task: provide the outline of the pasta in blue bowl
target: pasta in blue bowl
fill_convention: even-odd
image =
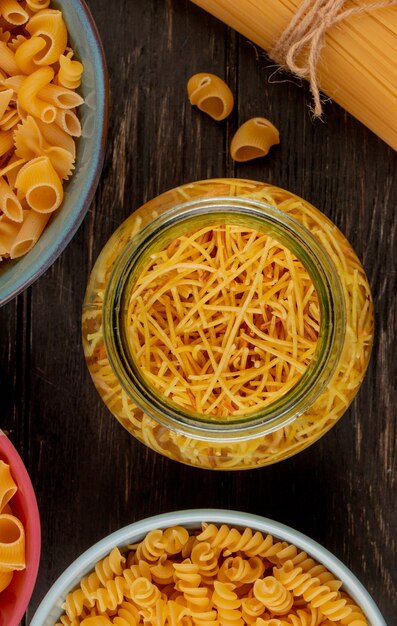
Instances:
[[[167,513],[136,522],[108,536],[81,555],[61,576],[46,595],[29,626],[68,626],[72,624],[83,626],[123,626],[140,623],[173,625],[234,623],[238,626],[296,626],[314,624],[318,625],[387,626],[369,594],[351,572],[333,555],[308,537],[282,524],[251,514],[222,510],[201,509]]]
[[[3,16],[4,25],[0,47],[1,70],[0,75],[0,305],[4,304],[31,284],[52,264],[74,235],[90,205],[98,182],[103,161],[107,118],[107,71],[102,46],[91,14],[82,0],[29,0]]]

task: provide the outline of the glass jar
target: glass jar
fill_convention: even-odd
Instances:
[[[373,310],[369,285],[363,269],[349,243],[332,222],[306,201],[278,187],[253,181],[234,179],[216,179],[187,184],[167,192],[148,202],[131,215],[115,232],[103,249],[91,273],[84,301],[82,325],[85,357],[94,383],[107,407],[126,429],[139,440],[154,450],[174,460],[206,469],[239,470],[264,466],[290,457],[310,445],[331,428],[346,410],[360,387],[370,356],[373,334]],[[297,383],[283,395],[264,408],[244,415],[231,415],[226,418],[205,415],[187,410],[171,401],[145,378],[130,352],[126,338],[125,315],[129,294],[143,266],[153,253],[163,250],[182,233],[210,224],[243,224],[271,236],[289,249],[303,265],[310,277],[317,293],[320,310],[320,329],[313,358]]]

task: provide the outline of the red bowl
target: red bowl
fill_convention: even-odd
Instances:
[[[0,626],[18,626],[24,614],[31,597],[38,572],[41,544],[40,518],[35,494],[27,471],[21,458],[11,442],[0,429],[0,459],[10,465],[12,475],[19,489],[11,500],[10,504],[14,515],[20,519],[24,526],[26,538],[26,569],[15,573],[10,584],[0,595]]]

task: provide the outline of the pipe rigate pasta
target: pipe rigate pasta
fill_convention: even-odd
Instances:
[[[58,62],[60,56],[64,53],[67,43],[67,29],[61,11],[48,9],[45,9],[33,15],[27,24],[26,29],[31,36],[43,36],[46,42],[46,47],[36,55],[35,60],[38,65],[47,66]]]
[[[222,541],[212,548],[217,564],[211,566],[211,571],[216,573],[215,577],[205,577],[200,574],[201,561],[208,549],[208,542],[201,537],[209,526],[213,535],[217,526],[203,525],[202,530],[185,534],[179,552],[175,553],[175,544],[168,543],[168,548],[154,562],[153,551],[147,552],[147,545],[155,544],[164,546],[164,537],[171,535],[182,538],[181,527],[151,531],[140,542],[127,547],[124,560],[120,559],[120,552],[112,552],[118,568],[123,567],[120,576],[107,567],[110,577],[99,582],[95,571],[83,578],[79,587],[69,593],[63,606],[65,613],[55,626],[138,626],[143,623],[161,626],[369,626],[363,613],[343,590],[339,591],[340,581],[335,581],[331,573],[327,583],[319,586],[317,578],[308,574],[308,570],[322,574],[327,570],[293,545],[248,529],[239,530],[223,526],[219,529]],[[220,579],[222,572],[231,570],[224,565],[238,559],[250,564],[250,572],[257,571],[257,577],[233,582]],[[271,562],[266,558],[248,556],[244,546],[252,550],[253,545],[245,540],[255,537],[255,544],[284,545],[284,552],[278,551]],[[307,571],[305,593],[291,587],[288,576],[294,571],[295,564],[282,558],[288,553],[294,555],[295,562],[301,563]],[[229,545],[231,556],[224,556],[225,527],[233,543]],[[245,537],[244,542],[235,542],[236,536]],[[280,579],[286,575],[288,579],[286,584]],[[152,577],[155,571],[162,576]],[[258,567],[258,560],[262,560],[262,567]],[[149,559],[142,560],[144,552]],[[201,553],[200,546],[206,548]]]
[[[237,130],[232,139],[230,147],[230,153],[233,160],[242,162],[265,156],[266,156],[272,146],[280,143],[279,137],[279,133],[275,126],[267,119],[260,117],[254,117],[242,124]]]
[[[192,76],[189,80],[187,86],[187,90],[190,103],[197,106],[200,110],[206,113],[217,121],[223,120],[231,113],[234,103],[233,95],[230,89],[224,81],[219,77],[210,73],[199,73]]]
[[[48,156],[40,156],[29,161],[19,170],[15,183],[16,189],[24,195],[30,208],[40,213],[50,213],[54,211],[61,205],[63,198],[63,188],[62,183],[52,164]]]

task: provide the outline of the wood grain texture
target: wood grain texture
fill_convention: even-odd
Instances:
[[[43,548],[39,577],[26,620],[26,624],[51,584],[70,562],[101,537],[139,518],[167,511],[195,507],[220,507],[243,510],[273,518],[301,530],[327,547],[351,568],[370,591],[391,626],[396,623],[397,601],[396,395],[396,254],[397,154],[335,104],[327,103],[324,122],[310,120],[308,88],[289,80],[277,83],[264,53],[186,0],[121,0],[115,3],[88,1],[103,40],[110,77],[110,122],[105,164],[95,200],[80,230],[58,260],[33,287],[0,310],[1,427],[7,430],[24,457],[35,485],[42,518]],[[269,181],[305,197],[324,212],[342,229],[363,261],[372,286],[376,313],[376,338],[371,364],[357,399],[338,425],[314,446],[288,461],[253,472],[215,473],[187,467],[159,456],[138,443],[112,418],[95,391],[84,362],[80,336],[80,316],[86,281],[97,255],[112,232],[136,208],[150,198],[180,183],[226,175]],[[229,119],[218,124],[187,104],[186,80],[197,71],[211,71],[226,78],[236,94],[236,108]],[[255,114],[267,116],[280,128],[281,144],[273,148],[267,158],[235,166],[228,154],[230,139],[239,124]]]

